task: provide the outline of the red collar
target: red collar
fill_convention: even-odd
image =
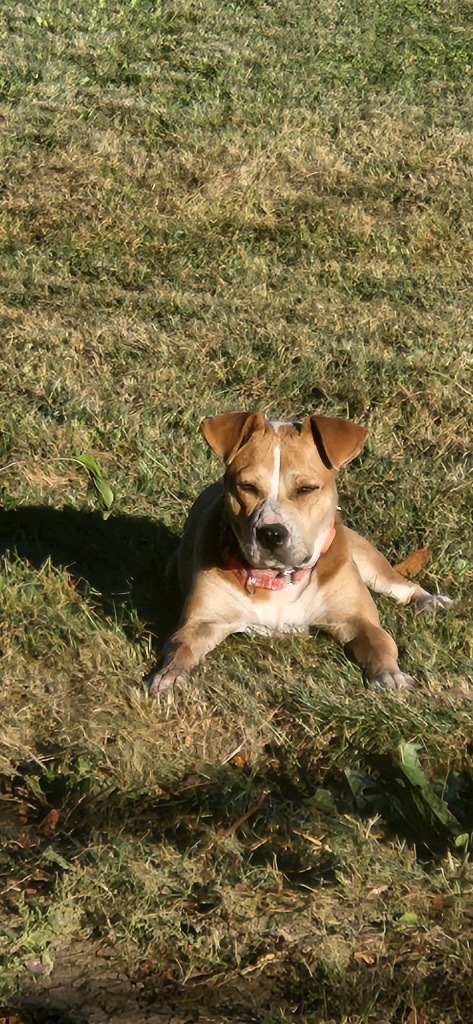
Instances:
[[[257,569],[246,566],[229,552],[225,559],[225,568],[231,571],[247,591],[251,593],[258,589],[273,591],[279,591],[296,584],[305,578],[311,573],[313,566],[284,571],[275,569]],[[336,532],[334,520],[331,520],[320,554],[324,554],[330,547],[334,539]]]

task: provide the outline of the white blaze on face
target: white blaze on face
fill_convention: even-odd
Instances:
[[[276,445],[274,449],[274,465],[271,480],[269,498],[277,501],[279,489],[280,474],[281,452],[280,445]]]

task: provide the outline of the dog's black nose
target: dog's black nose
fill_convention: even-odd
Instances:
[[[259,543],[268,550],[272,552],[286,542],[289,534],[287,528],[281,524],[276,523],[257,528],[256,535]]]

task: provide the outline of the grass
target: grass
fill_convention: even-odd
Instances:
[[[0,15],[2,326],[1,512],[0,877],[3,1018],[30,1024],[175,1021],[334,1024],[460,1024],[471,1017],[472,872],[467,850],[454,836],[472,832],[471,505],[471,57],[466,3],[225,2],[38,0],[8,5]],[[196,429],[201,415],[246,407],[280,417],[315,410],[354,417],[370,428],[365,451],[339,482],[344,517],[397,562],[421,546],[433,549],[421,582],[459,598],[454,613],[428,620],[380,601],[383,620],[399,642],[403,665],[420,683],[407,697],[365,692],[358,671],[329,639],[231,639],[211,654],[186,691],[155,705],[142,681],[177,610],[163,571],[193,497],[220,470]],[[104,522],[76,455],[90,451],[116,492],[112,515]],[[400,766],[403,743],[415,743],[427,789],[407,783]]]

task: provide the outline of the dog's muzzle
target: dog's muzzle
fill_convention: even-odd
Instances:
[[[289,536],[289,531],[283,524],[275,523],[259,526],[256,530],[256,537],[259,545],[271,553],[277,552],[283,545],[287,543]]]

